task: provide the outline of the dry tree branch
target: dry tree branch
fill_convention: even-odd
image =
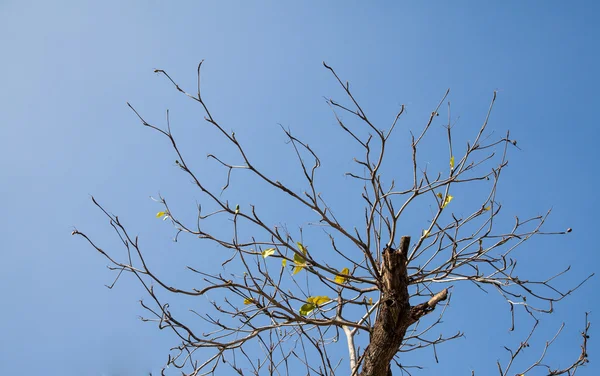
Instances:
[[[486,134],[496,97],[495,91],[485,118],[461,156],[457,151],[448,101],[448,123],[442,126],[448,140],[449,172],[430,173],[422,167],[418,151],[434,128],[440,111],[449,94],[449,89],[434,108],[421,131],[411,135],[411,170],[407,180],[382,175],[390,148],[388,143],[406,107],[402,106],[387,129],[380,129],[369,117],[350,88],[329,65],[323,63],[342,88],[349,104],[326,99],[335,119],[345,135],[363,151],[353,159],[362,173],[350,171],[345,174],[363,184],[355,199],[363,204],[363,228],[345,228],[321,193],[316,173],[322,162],[319,152],[280,125],[298,160],[300,172],[309,188],[303,192],[278,180],[249,158],[248,147],[220,124],[201,95],[201,61],[197,70],[197,93],[189,94],[163,70],[156,69],[179,91],[200,105],[205,120],[235,151],[242,163],[233,163],[212,151],[206,155],[226,170],[226,184],[217,192],[206,184],[211,177],[198,173],[174,136],[167,110],[166,130],[145,120],[131,104],[127,103],[142,124],[166,138],[176,156],[176,166],[195,184],[206,206],[215,208],[204,214],[198,204],[195,223],[188,224],[161,196],[158,201],[165,209],[158,215],[169,220],[176,232],[175,239],[187,235],[223,249],[222,272],[187,264],[187,270],[201,279],[195,288],[177,287],[177,278],[160,275],[145,256],[146,252],[117,217],[91,198],[107,219],[124,248],[124,256],[103,249],[85,233],[74,230],[108,261],[110,269],[118,272],[110,288],[125,274],[132,274],[148,294],[150,302],[140,302],[150,317],[142,318],[172,331],[180,343],[170,353],[166,366],[189,370],[188,376],[214,374],[225,364],[238,374],[296,374],[300,366],[307,374],[330,375],[390,376],[393,368],[411,374],[405,360],[405,354],[431,346],[437,362],[437,346],[463,335],[460,331],[447,337],[436,333],[449,306],[450,288],[457,295],[465,282],[486,290],[496,290],[509,304],[513,331],[516,307],[533,316],[536,322],[527,337],[516,350],[507,349],[511,357],[504,368],[498,363],[499,374],[507,376],[517,356],[521,356],[538,325],[534,313],[551,314],[555,305],[592,277],[567,290],[554,275],[539,281],[516,275],[516,259],[524,243],[538,235],[564,235],[568,231],[547,231],[543,227],[549,214],[517,220],[511,229],[498,231],[502,206],[496,199],[501,171],[508,166],[508,148],[517,145],[509,134],[498,140],[489,140]],[[302,229],[295,231],[268,223],[253,204],[248,211],[231,205],[223,196],[232,183],[231,176],[242,169],[279,194],[277,200],[296,203],[315,215],[307,221],[323,228],[331,244],[318,244],[320,252],[313,252],[311,239],[304,240]],[[541,362],[558,335],[547,343],[539,359],[522,373],[542,367],[551,375],[572,374],[587,362],[588,319],[587,314],[580,356],[568,366],[556,370]],[[452,213],[453,197],[466,184],[486,184],[485,198],[474,206],[464,203],[465,216]],[[412,236],[400,233],[408,208],[429,205],[432,215],[421,233]],[[192,320],[178,309],[170,310],[170,302],[181,303],[176,297],[195,299],[206,297],[210,303],[201,309],[189,309]],[[339,370],[342,359],[334,349],[343,334],[348,355],[348,370]],[[206,230],[213,224],[230,224],[226,232]],[[348,264],[347,268],[337,268],[333,261]],[[396,181],[409,181],[405,186],[396,186]],[[349,114],[350,120],[342,119],[341,113]]]

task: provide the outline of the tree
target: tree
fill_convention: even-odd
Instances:
[[[202,243],[219,246],[223,270],[212,271],[189,262],[188,271],[201,277],[203,285],[190,288],[174,286],[149,265],[137,237],[132,236],[120,220],[92,198],[106,216],[126,251],[121,257],[108,252],[80,230],[73,231],[109,260],[111,269],[118,272],[112,287],[124,272],[133,274],[149,295],[151,303],[140,303],[161,329],[170,328],[180,341],[168,358],[167,366],[191,370],[190,375],[210,374],[227,365],[240,374],[346,374],[366,376],[391,375],[394,368],[410,374],[410,368],[403,361],[403,354],[462,337],[460,331],[448,336],[431,336],[449,307],[450,295],[467,283],[487,291],[493,289],[507,301],[513,329],[528,315],[532,324],[517,349],[507,348],[509,357],[496,365],[501,376],[514,374],[514,361],[523,354],[543,314],[551,314],[554,306],[591,277],[584,278],[579,285],[566,289],[555,279],[566,271],[543,279],[529,279],[516,276],[516,256],[523,243],[538,235],[562,235],[572,231],[547,231],[542,228],[549,214],[524,219],[517,218],[506,230],[500,216],[502,206],[496,197],[499,178],[507,163],[508,149],[518,145],[509,135],[491,141],[486,132],[496,96],[494,92],[485,120],[461,154],[453,143],[449,101],[445,135],[449,149],[445,171],[430,173],[418,154],[450,93],[446,92],[419,133],[410,135],[410,173],[397,184],[384,168],[390,138],[405,109],[402,105],[387,130],[380,130],[367,115],[349,87],[332,68],[325,64],[346,95],[348,104],[327,99],[340,130],[363,154],[353,159],[357,169],[345,173],[350,180],[360,182],[357,198],[364,206],[362,227],[354,227],[336,216],[320,191],[318,173],[322,163],[316,151],[286,128],[281,127],[294,152],[306,187],[304,191],[279,181],[251,159],[243,142],[223,127],[212,114],[201,94],[201,61],[197,71],[197,93],[186,93],[164,70],[155,70],[204,110],[206,122],[219,131],[236,153],[237,163],[214,153],[207,156],[225,169],[225,185],[220,189],[211,188],[213,178],[196,172],[171,131],[168,110],[166,129],[150,124],[128,103],[143,125],[166,137],[176,156],[175,165],[189,177],[204,197],[193,224],[188,223],[161,197],[157,200],[163,207],[156,217],[170,221],[176,230],[175,241],[183,234],[199,238]],[[313,214],[311,226],[325,232],[328,245],[303,235],[306,229],[290,230],[284,225],[272,225],[255,205],[243,207],[224,198],[234,173],[245,170],[269,190],[277,193],[273,200],[307,209]],[[543,363],[546,351],[556,337],[546,344],[541,356],[518,374],[541,368],[550,375],[571,374],[587,362],[588,321],[586,316],[581,348],[569,366],[557,369]],[[193,317],[173,310],[166,301],[175,294],[189,297],[210,296],[210,306],[192,310]],[[404,224],[412,209],[421,213],[431,211],[418,234],[403,233]],[[454,195],[473,185],[482,195],[463,199],[467,216],[453,213]],[[348,353],[338,360],[331,346],[341,338]],[[210,229],[214,222],[231,232]],[[345,358],[349,372],[339,366]]]

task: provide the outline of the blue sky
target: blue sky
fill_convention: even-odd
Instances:
[[[490,128],[501,134],[509,129],[522,150],[513,150],[499,193],[506,214],[537,215],[554,208],[548,226],[559,231],[572,226],[573,234],[532,243],[534,257],[519,259],[536,275],[572,264],[572,272],[563,282],[570,285],[597,270],[598,257],[595,225],[600,207],[597,191],[600,129],[595,125],[599,58],[596,47],[600,34],[596,19],[600,6],[594,1],[435,2],[286,2],[264,1],[180,2],[152,1],[56,2],[3,0],[0,4],[2,146],[0,194],[3,199],[0,334],[0,374],[89,375],[140,375],[160,369],[175,338],[136,318],[143,313],[137,301],[145,296],[130,278],[110,291],[103,286],[114,278],[101,256],[70,234],[74,226],[89,233],[109,248],[116,244],[108,225],[88,197],[93,194],[147,243],[153,259],[165,272],[178,270],[169,261],[184,261],[199,255],[170,243],[171,229],[153,216],[159,208],[148,196],[161,194],[180,208],[193,207],[198,195],[173,165],[174,157],[164,140],[141,126],[124,102],[129,101],[147,118],[164,125],[164,110],[170,108],[172,125],[191,157],[196,157],[206,176],[223,179],[222,171],[204,160],[210,149],[228,153],[217,137],[204,126],[200,110],[173,89],[166,80],[152,73],[155,68],[165,69],[183,86],[194,89],[196,63],[205,58],[204,95],[217,119],[250,146],[253,158],[294,184],[296,176],[283,161],[293,157],[278,127],[280,122],[323,152],[334,172],[327,188],[340,204],[354,199],[341,173],[352,165],[338,132],[323,96],[344,99],[338,87],[320,62],[327,61],[351,86],[374,121],[387,124],[401,104],[407,105],[407,117],[399,122],[398,145],[406,146],[408,130],[420,128],[447,88],[451,88],[452,114],[459,117],[457,139],[469,139],[483,119],[494,89],[499,93]],[[419,374],[491,374],[500,356],[509,321],[506,311],[495,312],[495,297],[464,289],[456,298],[456,312],[446,319],[447,331],[464,330],[466,338],[439,348],[440,365],[431,364],[432,354],[421,355],[430,364]],[[595,325],[597,277],[557,307],[540,334],[549,334],[565,321],[566,329],[553,354],[559,364],[576,355],[585,310]],[[286,208],[275,203],[269,213],[276,221],[295,221]],[[591,363],[580,375],[595,375],[598,345],[592,330]],[[446,150],[430,149],[426,158],[447,163]],[[240,191],[240,201],[262,193],[250,184]],[[211,261],[210,253],[193,262]],[[531,349],[531,360],[539,353]]]

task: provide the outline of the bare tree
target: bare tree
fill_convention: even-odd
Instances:
[[[516,317],[531,316],[533,324],[517,349],[508,349],[507,361],[496,364],[500,375],[524,374],[537,367],[552,375],[573,375],[587,360],[588,321],[586,317],[581,348],[569,366],[556,370],[544,362],[547,349],[557,337],[551,339],[527,369],[514,370],[514,360],[522,355],[542,316],[553,312],[553,307],[582,284],[565,289],[555,279],[569,270],[541,280],[526,279],[515,274],[517,251],[534,236],[566,234],[572,230],[548,231],[542,229],[548,214],[525,219],[515,218],[514,224],[504,231],[498,223],[502,207],[496,197],[499,178],[507,163],[507,151],[518,144],[507,135],[491,141],[486,127],[496,99],[495,91],[484,122],[460,153],[453,143],[450,107],[446,92],[419,133],[410,135],[412,167],[400,186],[381,172],[391,136],[405,109],[402,105],[387,129],[381,130],[370,120],[349,87],[330,66],[324,64],[343,89],[348,104],[327,99],[341,132],[364,152],[353,160],[358,168],[345,174],[361,183],[355,199],[364,203],[364,221],[360,228],[345,225],[320,192],[317,171],[322,163],[316,151],[285,128],[281,127],[297,158],[307,189],[301,190],[278,181],[250,158],[246,146],[216,120],[201,94],[201,62],[198,66],[197,93],[186,93],[164,70],[155,70],[201,107],[207,121],[237,153],[237,165],[214,153],[207,156],[224,168],[224,188],[215,190],[206,183],[215,178],[197,173],[173,135],[168,114],[165,128],[150,124],[128,103],[143,125],[165,136],[176,155],[176,166],[187,175],[202,194],[205,205],[214,208],[206,212],[198,205],[195,223],[185,223],[162,196],[158,201],[165,207],[156,215],[171,222],[176,230],[175,241],[184,233],[224,248],[222,271],[205,270],[190,259],[189,271],[202,277],[202,286],[188,289],[172,285],[149,264],[139,243],[118,218],[94,200],[122,242],[125,252],[119,256],[102,248],[86,234],[75,229],[72,234],[83,237],[110,262],[110,268],[118,273],[114,283],[124,272],[134,275],[150,296],[150,302],[140,302],[150,315],[143,320],[157,322],[160,328],[170,328],[180,341],[169,356],[166,365],[183,369],[190,375],[222,374],[218,367],[230,367],[239,374],[271,375],[298,374],[380,376],[414,371],[404,363],[404,353],[438,345],[461,336],[460,330],[446,337],[434,333],[449,306],[451,291],[459,293],[462,285],[471,284],[485,290],[494,290],[507,301],[514,329]],[[282,193],[274,199],[296,203],[313,212],[313,225],[327,232],[329,250],[319,243],[319,252],[313,252],[310,238],[303,239],[301,227],[296,231],[267,222],[256,206],[241,208],[222,197],[237,170],[249,172],[266,187]],[[448,147],[447,171],[430,174],[419,158],[420,147],[443,109],[448,110],[448,121],[444,124]],[[419,234],[402,234],[401,221],[419,200],[434,209]],[[485,194],[466,216],[452,212],[453,198],[465,185],[479,185]],[[175,294],[190,297],[209,296],[211,304],[200,311],[192,310],[193,317],[173,312],[166,301]],[[230,228],[227,236],[208,230],[213,222]],[[331,350],[343,344],[348,354]]]

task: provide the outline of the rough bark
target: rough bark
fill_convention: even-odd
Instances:
[[[409,300],[407,266],[406,262],[411,237],[405,236],[401,238],[399,249],[395,250],[387,248],[383,251],[381,270],[381,303],[379,313],[374,325],[371,335],[370,343],[366,349],[364,354],[363,365],[359,376],[386,376],[391,374],[390,363],[402,342],[408,327],[412,322],[410,315],[411,309]]]
[[[381,282],[380,289],[382,295],[380,309],[371,334],[370,343],[363,354],[362,369],[359,376],[392,376],[390,364],[402,343],[408,327],[433,310],[438,302],[446,299],[448,293],[447,289],[436,294],[428,301],[414,307],[410,306],[408,287],[409,283],[407,271],[407,257],[411,237],[403,236],[400,242],[400,247],[396,250],[386,248],[383,252],[381,271]]]

